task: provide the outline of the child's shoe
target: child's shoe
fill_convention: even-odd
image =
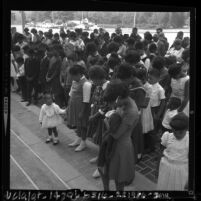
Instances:
[[[52,140],[52,137],[48,137],[46,140],[46,143],[52,142],[53,138]]]
[[[55,145],[59,143],[59,139],[58,138],[54,138],[53,143],[53,145]]]
[[[83,151],[87,146],[86,147],[86,142],[82,140],[80,144],[75,150],[76,152]]]

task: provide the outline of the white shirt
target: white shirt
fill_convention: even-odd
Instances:
[[[176,110],[172,110],[172,111],[169,109],[168,109],[165,114],[162,122],[163,127],[168,128],[166,129],[171,129],[170,125],[169,125],[172,118],[177,114],[178,114],[178,111]]]
[[[88,81],[86,81],[83,86],[83,102],[85,103],[89,103],[90,101],[91,93],[92,83]]]
[[[90,102],[91,92],[92,83],[90,81],[86,81],[85,83],[84,81],[83,88],[83,101],[84,103],[88,103]],[[74,89],[75,91],[76,89],[79,84],[79,82],[73,81],[72,80],[72,84],[71,89],[69,93],[70,98],[71,97]],[[80,80],[80,81],[86,77],[84,75]]]
[[[162,137],[161,140],[161,144],[167,148],[163,151],[164,156],[168,158],[170,160],[180,162],[188,162],[189,144],[189,133],[187,130],[187,132],[183,139],[179,140],[177,140],[173,133],[165,132]]]
[[[162,86],[158,83],[151,85],[152,91],[151,95],[150,96],[150,105],[151,107],[155,107],[160,106],[161,100],[165,99],[165,92]]]
[[[167,57],[168,56],[172,55],[178,57],[176,58],[181,58],[182,54],[184,50],[183,46],[180,50],[176,50],[173,46],[173,48],[170,48],[165,56]]]

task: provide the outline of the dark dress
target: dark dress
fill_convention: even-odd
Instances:
[[[93,138],[94,143],[100,145],[102,141],[102,136],[104,132],[106,129],[104,123],[104,117],[103,115],[99,115],[98,118],[95,118],[94,121],[91,121],[88,126],[87,137],[89,138]],[[109,109],[106,103],[102,99],[104,91],[106,87],[105,86],[103,90],[103,86],[96,86],[93,93],[91,100],[91,116],[97,114],[99,109],[103,109],[106,113]],[[106,84],[105,82],[104,85],[107,85],[108,82],[108,80]]]
[[[108,176],[110,180],[114,180],[118,182],[119,183],[124,183],[125,185],[129,185],[133,182],[135,175],[135,163],[136,159],[135,157],[133,144],[131,138],[132,132],[134,128],[139,120],[138,110],[136,105],[134,101],[129,97],[128,99],[129,99],[131,105],[128,109],[123,115],[122,117],[122,121],[117,131],[117,132],[111,134],[112,136],[115,140],[115,149],[111,157],[111,159],[109,165],[109,169]],[[126,131],[124,130],[127,129]]]
[[[67,119],[68,125],[72,126],[76,126],[76,128],[87,128],[89,115],[90,113],[90,107],[88,107],[86,112],[84,113],[84,117],[81,119],[78,118],[78,116],[83,107],[83,87],[84,83],[88,81],[85,76],[78,82],[76,82],[74,81],[71,88],[71,93],[69,101],[69,106],[67,112]]]
[[[110,116],[108,121],[109,127],[109,129],[103,134],[103,138],[101,146],[99,152],[97,166],[99,167],[103,167],[105,164],[108,168],[108,165],[112,155],[115,148],[115,141],[111,135],[109,134],[114,133],[118,130],[118,129],[121,123],[121,116],[116,112]]]
[[[139,114],[141,109],[142,108],[144,107],[144,105],[146,94],[145,90],[144,90],[142,85],[140,81],[139,81],[136,77],[130,85],[129,88],[130,92],[130,96],[135,102],[137,106],[138,110]],[[131,136],[135,150],[136,158],[137,156],[137,154],[142,154],[144,149],[144,143],[142,129],[142,125],[141,121],[138,121],[137,125],[134,128],[132,132],[132,136]]]

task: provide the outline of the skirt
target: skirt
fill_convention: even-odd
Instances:
[[[164,157],[162,157],[159,168],[159,173],[157,185],[157,190],[166,191],[184,191],[185,186],[188,181],[188,163],[171,162],[167,159]]]
[[[63,123],[63,121],[60,115],[55,115],[51,117],[45,116],[44,117],[42,121],[42,128],[52,128],[57,126]]]
[[[93,138],[93,137],[97,130],[97,127],[101,127],[99,125],[100,120],[101,119],[97,118],[96,119],[92,121],[88,124],[87,135],[88,138]],[[95,106],[91,107],[91,111],[90,114],[91,116],[96,114],[100,108],[98,105],[93,105]]]
[[[92,137],[94,144],[101,146],[100,145],[102,144],[102,140],[104,132],[106,131],[106,127],[105,124],[104,119],[99,119],[97,123],[97,127],[93,136]]]
[[[82,127],[87,127],[89,118],[90,110],[90,106],[88,106],[87,110],[86,110],[82,119],[79,119],[78,116],[83,107],[83,104],[82,99],[76,98],[74,99],[70,98],[69,103],[69,105],[67,111],[67,124],[71,126]]]
[[[142,127],[140,119],[137,124],[134,128],[132,132],[132,136],[131,137],[135,151],[135,156],[137,159],[137,154],[142,154],[144,150],[144,140],[142,132]]]
[[[109,163],[108,175],[110,180],[114,180],[118,182],[119,183],[123,183],[126,185],[130,185],[133,181],[135,177],[135,160],[134,147],[129,137],[127,140],[120,141],[118,142],[114,142],[114,145],[115,149],[111,157],[111,161]]]
[[[143,133],[148,133],[150,131],[154,130],[154,126],[152,114],[150,106],[150,102],[147,107],[147,108],[140,110],[142,111],[141,114],[142,132]]]

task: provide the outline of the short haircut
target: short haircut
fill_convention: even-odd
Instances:
[[[160,71],[158,69],[151,67],[153,68],[149,68],[148,73],[150,75],[154,77],[159,78],[160,76]]]
[[[26,27],[25,29],[24,27],[24,31],[27,32],[30,30]]]
[[[18,57],[17,59],[16,57],[16,62],[19,63],[24,63],[24,58],[22,57]]]
[[[52,36],[57,37],[59,37],[59,35],[60,34],[56,33]]]
[[[151,39],[153,38],[151,33],[147,31],[147,32],[144,33],[144,38],[149,41],[153,40]]]
[[[176,64],[177,60],[176,56],[172,55],[171,55],[167,57],[165,57],[165,66],[169,68],[169,66],[173,65],[171,64]]]
[[[86,48],[86,52],[87,56],[88,54],[92,54],[96,52],[97,50],[97,45],[93,42],[89,42],[90,43],[87,43]]]
[[[153,53],[157,51],[157,45],[155,43],[151,43],[149,46],[149,48],[148,48],[150,53]]]
[[[174,46],[178,45],[182,45],[182,40],[180,39],[176,39],[173,44]]]
[[[158,31],[159,29],[162,33],[163,29],[161,28],[157,28],[156,30]]]
[[[122,80],[131,78],[133,75],[133,71],[134,71],[132,66],[126,63],[123,63],[118,67],[117,72],[117,78],[121,79]]]
[[[115,36],[113,40],[114,42],[118,43],[122,43],[122,37],[120,36]]]
[[[164,66],[165,65],[165,61],[164,57],[160,56],[157,56],[153,59],[152,63],[152,67],[155,68],[160,71]]]
[[[190,49],[185,49],[182,53],[182,59],[185,61],[188,59],[186,58],[190,58]]]
[[[129,50],[125,56],[125,61],[130,64],[135,64],[139,62],[140,62],[140,55],[137,51],[133,50],[130,50],[130,52]]]
[[[126,41],[128,45],[130,45],[134,46],[135,42],[135,39],[132,37],[131,37],[126,40]]]
[[[173,110],[178,109],[181,105],[181,99],[180,99],[176,97],[170,97],[169,102],[169,106],[170,104]]]
[[[89,72],[89,78],[92,80],[101,80],[106,78],[106,73],[102,66],[97,65],[93,65],[95,66],[90,67]]]
[[[182,68],[182,64],[178,63],[177,63],[170,65],[168,71],[169,74],[171,78],[177,79],[176,78],[181,72]]]
[[[34,27],[32,30],[31,28],[31,33],[35,34],[36,32],[37,34],[37,31]]]
[[[116,52],[119,50],[119,44],[115,42],[112,42],[108,44],[108,51],[109,53]]]
[[[180,131],[188,129],[189,125],[189,119],[187,115],[182,112],[179,113],[172,118],[170,122],[170,125],[174,130],[179,131]]]
[[[139,41],[136,41],[135,44],[135,49],[138,50],[143,50],[144,49],[144,45],[143,42]]]
[[[142,68],[138,69],[136,73],[138,74],[136,75],[138,79],[139,78],[142,82],[143,81],[147,79],[147,75],[148,73],[146,68]]]
[[[76,39],[74,38],[76,38],[76,34],[73,30],[71,33],[70,31],[70,38]]]
[[[75,64],[77,65],[72,65],[74,66],[70,67],[69,72],[71,75],[75,75],[84,74],[85,72],[85,68],[83,66],[79,65]]]
[[[114,102],[118,97],[123,99],[129,97],[129,90],[128,86],[119,79],[115,79],[111,81],[107,86],[107,87],[104,92],[103,99],[104,101],[109,102]]]

